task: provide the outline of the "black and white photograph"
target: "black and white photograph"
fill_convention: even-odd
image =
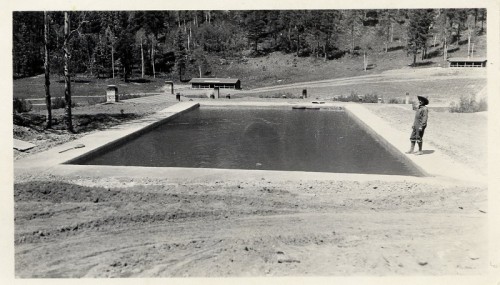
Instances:
[[[2,106],[2,210],[2,247],[9,262],[1,272],[19,282],[35,282],[49,279],[110,280],[117,278],[161,278],[155,281],[230,282],[293,282],[323,283],[356,284],[427,284],[435,278],[453,284],[499,284],[498,197],[499,122],[498,115],[500,34],[498,1],[453,1],[351,4],[330,2],[239,3],[226,1],[173,3],[154,1],[120,6],[119,1],[107,3],[64,2],[59,6],[48,3],[10,4],[2,14],[4,40],[1,96],[13,102]]]

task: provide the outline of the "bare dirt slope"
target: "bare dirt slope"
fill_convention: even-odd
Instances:
[[[50,181],[26,181],[15,185],[15,255],[16,274],[20,277],[64,277],[197,276],[201,277],[220,276],[363,275],[429,275],[481,274],[487,270],[486,213],[486,188],[409,182],[303,181],[299,182],[260,180],[192,181],[115,179],[66,181],[53,175]]]

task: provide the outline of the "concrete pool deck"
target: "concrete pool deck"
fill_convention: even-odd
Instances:
[[[27,174],[40,176],[53,174],[55,175],[101,177],[117,176],[130,177],[170,177],[178,179],[212,178],[217,179],[228,177],[254,178],[259,179],[265,177],[290,180],[300,179],[311,180],[337,179],[342,180],[412,180],[416,181],[420,179],[446,181],[459,181],[487,185],[487,177],[478,174],[471,169],[454,161],[449,157],[441,153],[433,146],[426,143],[425,149],[430,150],[424,155],[419,156],[403,154],[409,144],[408,135],[394,129],[360,104],[333,103],[315,104],[311,102],[253,102],[247,102],[227,100],[196,101],[181,102],[145,118],[117,126],[104,131],[96,132],[41,153],[14,162],[15,175]],[[137,136],[166,121],[200,106],[206,107],[277,107],[310,106],[331,109],[342,107],[393,154],[413,164],[428,177],[417,177],[390,175],[299,172],[283,171],[194,168],[141,167],[121,166],[92,166],[63,164],[85,154],[94,153],[95,155],[133,136]],[[85,147],[72,149],[82,143]]]

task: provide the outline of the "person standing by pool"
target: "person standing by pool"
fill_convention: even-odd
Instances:
[[[425,106],[429,104],[429,100],[425,97],[421,96],[417,96],[419,101],[419,105],[417,108],[410,138],[411,146],[410,150],[406,152],[408,154],[415,153],[415,155],[422,155],[423,153],[422,149],[423,139],[424,132],[427,125],[428,113],[428,108]],[[416,152],[414,152],[415,144],[417,142],[419,150]]]

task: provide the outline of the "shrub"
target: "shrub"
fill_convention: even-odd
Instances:
[[[373,94],[366,94],[363,98],[362,102],[365,103],[378,103],[378,100],[379,96],[375,93],[371,93]]]
[[[341,95],[343,96],[339,96],[335,98],[334,99],[334,100],[342,102],[361,102],[362,100],[362,99],[355,91],[351,91],[351,94],[347,96]]]
[[[287,98],[291,99],[300,98],[300,96],[296,95],[291,94],[293,93],[286,92],[288,93],[284,93],[266,94],[261,94],[260,93],[259,98]]]
[[[475,112],[486,111],[487,109],[487,102],[486,98],[482,98],[478,103],[476,100],[475,95],[471,95],[469,96],[463,95],[465,96],[461,96],[459,103],[452,102],[449,107],[449,111],[453,113],[470,113]]]
[[[14,98],[13,103],[13,108],[16,113],[19,113],[28,112],[32,110],[32,103],[24,99]]]
[[[52,99],[52,109],[56,109],[65,108],[66,106],[66,101],[61,97],[55,97],[53,101]],[[74,107],[78,106],[77,105],[75,101],[72,101],[72,102],[71,106]]]
[[[66,104],[66,101],[61,97],[57,97],[52,100],[52,108],[55,109],[65,108]]]
[[[390,99],[389,99],[388,103],[391,104],[399,104],[401,103],[400,100],[399,100],[396,98],[392,98]]]

